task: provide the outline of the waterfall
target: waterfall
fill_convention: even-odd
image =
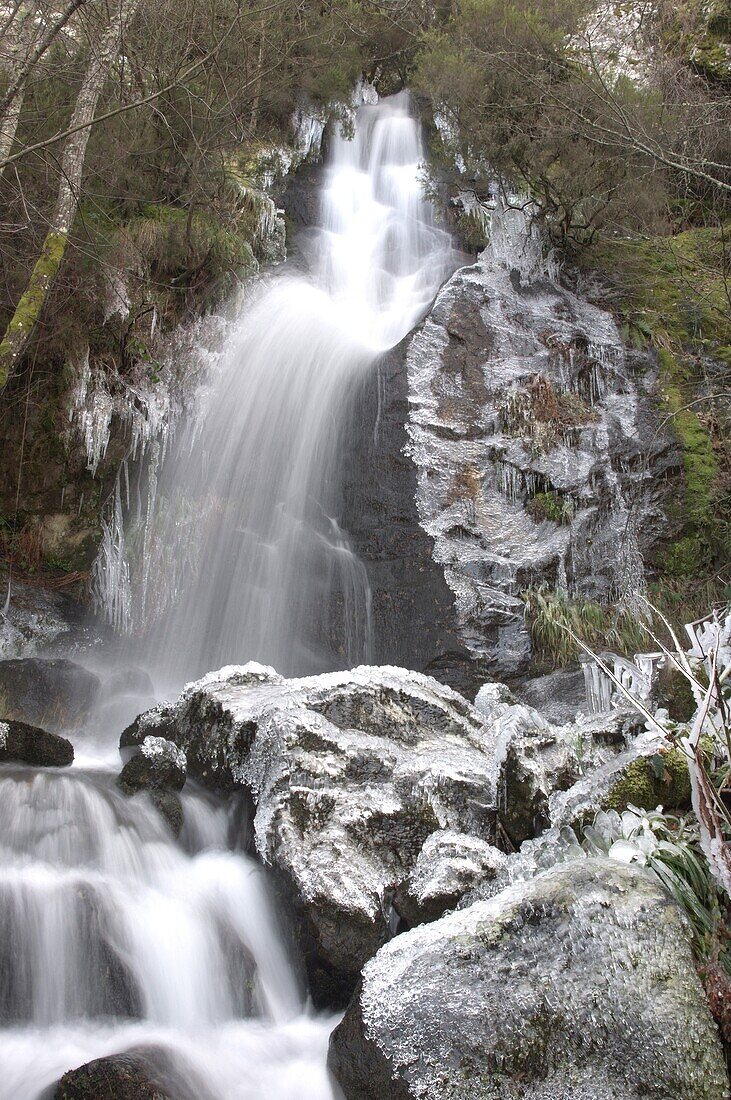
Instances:
[[[333,133],[321,191],[319,222],[306,244],[310,272],[296,275],[286,269],[262,282],[230,332],[201,411],[181,433],[158,482],[155,510],[144,537],[143,590],[146,602],[136,620],[157,619],[151,630],[150,656],[161,671],[177,682],[225,664],[257,659],[292,675],[350,666],[368,659],[371,646],[370,595],[364,570],[339,523],[339,453],[358,388],[386,350],[398,343],[422,316],[454,260],[449,236],[434,225],[432,208],[423,195],[419,172],[424,155],[418,123],[410,114],[408,95],[403,93],[355,112],[353,135]]]
[[[309,274],[285,271],[262,282],[228,331],[198,414],[181,429],[166,416],[160,463],[130,486],[129,464],[122,466],[95,578],[96,591],[121,628],[157,620],[147,632],[149,664],[176,680],[254,657],[287,673],[355,664],[371,656],[371,596],[367,574],[339,520],[339,444],[350,427],[349,413],[360,382],[421,317],[453,261],[448,235],[436,227],[420,186],[421,140],[406,94],[356,111],[353,135],[333,134],[322,186],[319,226],[311,233]],[[263,869],[246,855],[245,808],[184,787],[184,832],[175,841],[146,793],[127,799],[117,788],[108,750],[116,738],[114,719],[101,709],[78,743],[77,764],[65,773],[3,765],[0,779],[0,1100],[41,1100],[64,1073],[100,1056],[138,1051],[182,1100],[334,1100],[324,1063],[333,1019],[313,1015],[289,957]],[[133,495],[142,524],[124,530],[123,513]],[[90,462],[103,445],[92,431]]]
[[[221,804],[196,793],[183,794],[185,827],[177,845],[148,798],[125,799],[105,773],[34,773],[5,766],[0,774],[0,1066],[0,1100],[35,1100],[66,1071],[96,1057],[138,1048],[167,1051],[197,1100],[248,1100],[264,1096],[277,1100],[330,1100],[324,1062],[331,1020],[305,1016],[303,994],[286,955],[262,870],[231,841],[236,821],[236,803]]]

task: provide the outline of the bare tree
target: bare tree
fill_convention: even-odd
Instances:
[[[109,17],[99,10],[93,26],[89,60],[76,101],[60,162],[60,177],[55,207],[42,248],[27,285],[17,305],[0,345],[0,386],[4,386],[11,372],[26,348],[65,254],[70,230],[78,207],[86,150],[99,99],[111,66],[119,52],[121,32],[140,6],[141,0],[118,0]]]

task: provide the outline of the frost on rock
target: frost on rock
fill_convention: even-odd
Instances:
[[[0,660],[33,657],[42,652],[46,652],[57,642],[62,642],[66,650],[72,651],[74,647],[87,637],[86,629],[78,621],[74,606],[62,594],[31,584],[14,580],[10,583],[7,579],[0,595]]]
[[[727,1100],[728,1080],[720,1044],[695,967],[680,909],[645,871],[605,859],[588,858],[551,869],[526,882],[516,882],[496,896],[398,937],[383,947],[364,969],[362,987],[331,1040],[330,1064],[347,1100],[380,1100],[388,1094],[403,1100],[582,1100]]]
[[[140,747],[141,754],[152,760],[167,757],[179,768],[185,770],[187,763],[185,753],[173,743],[163,738],[150,735],[144,738]]]
[[[251,665],[228,668],[189,685],[177,703],[146,713],[122,735],[122,747],[139,744],[152,735],[172,740],[185,751],[191,775],[218,789],[245,785],[253,794],[255,843],[263,861],[273,868],[301,918],[302,943],[315,993],[320,1002],[343,1002],[351,992],[361,967],[398,924],[392,898],[416,865],[426,842],[435,833],[452,833],[471,838],[454,842],[452,882],[465,877],[465,860],[492,866],[497,858],[488,847],[495,834],[495,793],[492,780],[493,734],[481,715],[456,693],[427,676],[390,667],[370,667],[298,679],[281,679],[270,669]]]
[[[411,340],[407,354],[410,411],[408,451],[418,469],[417,503],[421,525],[434,541],[434,554],[454,595],[463,639],[474,655],[496,661],[497,670],[514,672],[524,666],[531,652],[520,594],[528,586],[544,585],[584,599],[617,599],[633,610],[644,591],[642,556],[662,531],[668,471],[678,460],[671,438],[658,429],[653,403],[654,369],[635,371],[612,316],[558,285],[556,268],[525,213],[502,206],[492,212],[491,242],[475,265],[457,271],[443,287],[427,319]],[[642,517],[639,529],[629,518]]]
[[[394,899],[399,915],[411,926],[434,920],[455,907],[460,900],[475,884],[491,880],[504,868],[507,858],[498,848],[477,837],[444,830],[432,834],[425,842],[410,874]]]

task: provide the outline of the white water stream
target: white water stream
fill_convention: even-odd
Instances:
[[[423,147],[405,95],[357,111],[354,140],[335,134],[325,177],[311,278],[284,276],[270,280],[234,327],[219,375],[213,379],[203,421],[189,426],[163,476],[156,519],[146,534],[145,586],[158,606],[176,597],[153,642],[150,660],[176,681],[227,663],[257,658],[287,672],[329,668],[367,658],[370,632],[368,580],[337,521],[338,449],[358,380],[418,322],[452,261],[449,238],[434,226],[418,180]],[[115,769],[77,765],[68,773],[0,767],[0,1100],[37,1100],[68,1070],[100,1056],[144,1047],[154,1062],[161,1048],[172,1054],[172,1092],[180,1100],[331,1100],[324,1059],[332,1020],[311,1014],[287,953],[262,870],[244,853],[235,801],[224,805],[186,786],[184,832],[175,842],[145,794],[128,800],[114,787]],[[120,730],[111,721],[95,743],[83,742],[83,760],[107,760]]]
[[[406,93],[357,111],[353,138],[334,132],[321,194],[319,226],[311,232],[311,274],[306,278],[285,273],[266,282],[233,329],[201,417],[182,432],[159,485],[155,517],[146,537],[145,600],[155,608],[173,603],[152,637],[151,658],[164,675],[191,678],[224,664],[255,659],[292,675],[352,666],[370,658],[370,594],[365,570],[338,524],[340,447],[360,384],[383,353],[401,340],[421,318],[454,260],[449,236],[433,224],[432,207],[424,198],[420,175],[424,155],[418,125],[411,115]]]

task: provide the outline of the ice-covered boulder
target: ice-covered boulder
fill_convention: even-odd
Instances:
[[[541,713],[529,706],[513,702],[498,690],[502,685],[488,685],[477,695],[476,706],[491,721],[496,745],[495,768],[499,793],[499,810],[500,822],[512,846],[517,847],[525,840],[537,835],[551,824],[553,800],[624,754],[632,759],[646,752],[649,741],[657,747],[657,738],[642,736],[644,728],[634,713],[618,711],[588,719],[578,714],[576,721],[565,725],[552,725]]]
[[[150,735],[167,738],[185,751],[190,775],[223,791],[242,785],[253,794],[255,843],[261,858],[274,872],[299,918],[301,941],[314,994],[319,1003],[343,1003],[354,987],[362,966],[400,923],[393,907],[393,894],[406,884],[430,836],[447,830],[489,843],[495,836],[494,739],[491,725],[457,693],[427,676],[390,667],[370,667],[299,679],[286,679],[259,665],[224,669],[188,686],[177,703],[143,714],[122,736],[123,747],[143,743]],[[455,867],[445,904],[458,901],[460,872]]]
[[[131,794],[141,790],[162,789],[181,790],[185,782],[187,766],[185,753],[173,742],[160,737],[148,735],[143,740],[137,750],[133,752],[125,764],[118,780],[119,785],[125,793]]]
[[[680,909],[645,872],[604,858],[566,864],[514,885],[495,897],[404,934],[383,947],[364,969],[362,985],[331,1040],[330,1064],[347,1100],[577,1100],[727,1100],[728,1080],[720,1044],[694,964]]]
[[[432,834],[425,842],[409,875],[395,895],[394,903],[399,914],[411,927],[440,918],[447,910],[453,909],[464,895],[478,883],[488,882],[501,872],[507,861],[505,854],[493,845],[477,837],[444,830]]]
[[[672,809],[685,808],[690,804],[691,783],[685,754],[681,748],[673,747],[663,736],[645,733],[629,741],[619,753],[591,768],[584,769],[584,773],[570,788],[554,790],[549,799],[549,815],[551,824],[557,827],[580,826],[590,821],[599,810],[624,810],[630,805],[650,810],[659,805]]]

